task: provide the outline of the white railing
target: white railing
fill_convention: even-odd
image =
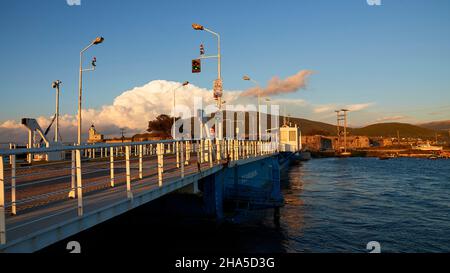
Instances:
[[[187,175],[197,173],[221,164],[227,161],[233,161],[275,153],[278,147],[275,143],[260,141],[238,140],[203,140],[169,140],[121,143],[105,143],[88,145],[27,149],[13,149],[0,151],[0,244],[6,244],[6,221],[8,217],[14,217],[19,213],[24,215],[31,209],[36,209],[69,199],[76,199],[78,216],[84,216],[84,199],[88,196],[94,196],[98,193],[109,188],[125,189],[128,200],[133,198],[133,189],[153,184],[157,187],[162,187],[167,181],[183,178]],[[64,160],[56,162],[38,162],[26,163],[29,159],[39,155],[45,159],[47,153],[62,153]],[[21,163],[20,158],[26,159]]]

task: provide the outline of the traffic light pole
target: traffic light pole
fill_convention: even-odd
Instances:
[[[216,56],[200,56],[200,59],[217,58],[218,62],[218,81],[222,82],[221,75],[221,39],[219,34],[206,28],[201,29],[212,34],[217,37],[218,47],[218,51]],[[222,140],[223,138],[223,122],[219,123],[216,118],[215,126],[218,140]],[[218,112],[222,113],[222,94],[223,90],[221,90],[221,93],[219,97],[218,95],[217,104],[218,110],[216,113],[216,116]]]
[[[199,57],[202,59],[211,58],[217,58],[218,60],[218,79],[221,80],[221,47],[220,43],[221,43],[220,35],[217,33],[210,30],[206,28],[202,29],[216,36],[217,37],[218,45],[218,52],[216,56],[203,56]]]

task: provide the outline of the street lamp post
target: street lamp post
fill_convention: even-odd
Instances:
[[[57,80],[52,83],[52,88],[56,89],[56,101],[55,120],[55,134],[54,141],[57,142],[58,142],[59,136],[59,101],[60,89],[60,85],[63,83],[59,80]]]
[[[176,90],[177,90],[182,87],[186,86],[190,83],[187,81],[186,81],[182,83],[182,85],[177,87],[173,89],[173,128],[172,135],[174,140],[175,138],[176,133],[175,128],[176,119],[175,115],[176,115],[175,111],[176,103],[176,99],[175,94],[176,96]]]
[[[83,63],[83,53],[88,50],[88,49],[94,45],[96,45],[100,44],[104,41],[104,37],[98,37],[93,41],[85,48],[80,52],[80,58],[79,79],[79,87],[78,108],[78,124],[77,137],[78,145],[81,145],[81,141],[82,121],[82,113],[81,115],[82,107],[82,84],[83,72],[92,71],[96,70],[95,69],[95,65],[96,59],[94,58],[92,62],[92,68],[83,70],[82,61]]]
[[[258,89],[258,96],[257,94],[258,104],[258,140],[260,141],[262,136],[261,123],[261,119],[260,102],[260,92]],[[250,76],[245,75],[244,77],[243,75],[243,80],[247,81],[251,81],[252,82],[259,88],[259,86],[258,82],[249,77]]]
[[[220,34],[217,33],[201,25],[197,24],[192,24],[193,29],[196,30],[205,31],[210,33],[215,36],[216,36],[217,40],[217,55],[215,56],[200,56],[200,59],[217,58],[218,62],[218,76],[217,81],[218,85],[222,88],[221,67],[221,43]],[[221,140],[223,136],[223,131],[222,129],[223,125],[221,121],[219,125],[216,118],[216,121],[215,126],[218,132],[218,136],[219,140]],[[218,94],[217,100],[218,112],[222,112],[222,94],[223,90],[220,90],[220,94]]]

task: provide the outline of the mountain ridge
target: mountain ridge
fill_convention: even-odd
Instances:
[[[401,137],[428,138],[435,138],[436,134],[442,135],[442,131],[417,125],[406,123],[391,122],[389,123],[377,123],[359,128],[348,128],[349,133],[353,135],[357,135],[373,137],[397,137],[397,130]],[[299,118],[290,118],[289,121],[298,125],[301,129],[303,135],[323,135],[330,136],[337,135],[337,129],[336,125]]]
[[[425,123],[418,124],[416,125],[425,128],[436,130],[450,130],[450,120],[445,120],[441,121],[436,121]]]

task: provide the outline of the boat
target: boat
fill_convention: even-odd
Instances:
[[[433,146],[428,142],[425,144],[418,145],[413,147],[414,150],[427,151],[442,151],[443,149],[443,147],[441,146]]]
[[[386,160],[394,158],[398,157],[397,156],[393,154],[389,154],[385,155],[382,155],[378,157],[380,161],[381,160]]]
[[[341,152],[339,156],[342,157],[349,157],[353,154],[350,152],[342,152],[342,154]]]

